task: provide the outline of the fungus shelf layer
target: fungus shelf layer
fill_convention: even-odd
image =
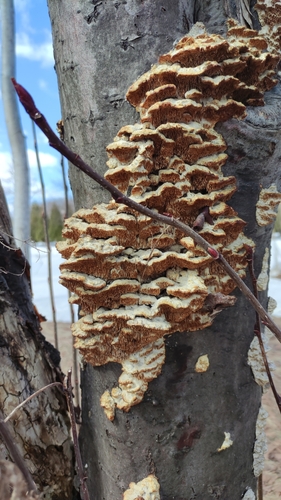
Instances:
[[[108,157],[106,179],[139,203],[161,213],[167,213],[187,224],[200,229],[200,234],[223,255],[240,276],[244,277],[247,264],[244,243],[253,244],[243,234],[244,223],[226,203],[236,190],[235,178],[223,176],[222,168],[227,159],[225,141],[215,129],[216,123],[235,117],[245,118],[246,105],[263,105],[263,92],[276,85],[274,69],[279,57],[266,52],[266,41],[255,32],[238,25],[230,20],[227,38],[202,32],[196,36],[184,36],[168,54],[161,56],[158,63],[136,81],[128,90],[127,99],[140,113],[140,122],[120,129],[112,144],[107,147]],[[200,330],[210,325],[216,312],[223,306],[233,304],[233,299],[224,299],[235,287],[234,282],[193,240],[174,228],[166,227],[112,200],[109,204],[100,204],[90,209],[81,209],[65,222],[63,233],[66,240],[56,246],[66,260],[61,266],[60,282],[73,292],[71,301],[81,306],[82,316],[73,327],[75,343],[87,361],[96,366],[112,361],[122,363],[124,372],[119,388],[103,395],[102,402],[109,418],[113,418],[115,405],[127,411],[142,398],[148,382],[158,375],[164,362],[162,336],[176,332]],[[203,223],[198,225],[198,219],[203,215]],[[147,362],[146,348],[150,354]]]

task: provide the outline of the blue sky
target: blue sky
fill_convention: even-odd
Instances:
[[[47,0],[14,0],[16,29],[16,49],[17,63],[16,80],[31,93],[39,110],[44,114],[52,127],[56,130],[56,123],[61,117],[56,74],[54,68],[51,29],[47,5]],[[51,199],[58,198],[64,198],[59,154],[48,146],[47,140],[39,129],[36,129],[41,162],[42,166],[47,198]],[[0,176],[2,184],[5,190],[9,206],[12,212],[13,200],[13,168],[9,143],[6,130],[2,98],[0,102]],[[31,202],[41,202],[41,190],[33,146],[33,140],[30,120],[19,103],[23,130],[25,135],[30,168],[31,190]],[[67,162],[64,163],[67,169]]]

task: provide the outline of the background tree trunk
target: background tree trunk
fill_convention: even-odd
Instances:
[[[248,350],[253,337],[255,314],[240,292],[235,292],[238,299],[236,305],[219,314],[212,327],[199,332],[173,335],[166,339],[166,362],[160,376],[150,384],[143,402],[126,414],[118,410],[114,422],[108,422],[99,401],[100,395],[115,384],[120,372],[120,366],[112,363],[98,369],[86,364],[82,374],[82,408],[83,422],[80,435],[84,462],[87,466],[88,482],[92,500],[120,499],[131,481],[138,482],[150,473],[155,473],[161,485],[161,500],[205,500],[211,498],[240,499],[248,486],[256,491],[256,479],[253,473],[253,451],[257,416],[260,406],[261,390],[255,381],[247,361]],[[157,0],[153,2],[133,0],[112,2],[57,1],[48,0],[53,32],[54,48],[66,142],[73,150],[100,172],[106,171],[106,147],[113,139],[120,127],[138,120],[134,110],[124,98],[129,86],[156,61],[160,55],[171,50],[174,41],[186,34],[194,22],[203,20],[211,32],[224,33],[226,16],[238,14],[240,2],[196,1],[181,1]],[[248,224],[245,232],[257,243],[255,258],[256,273],[260,272],[265,249],[270,246],[271,226],[259,227],[254,216],[261,186],[267,187],[278,179],[278,163],[280,156],[280,109],[277,98],[278,88],[268,95],[266,108],[250,109],[246,121],[232,120],[218,127],[228,144],[229,160],[224,168],[224,175],[236,175],[238,190],[229,203]],[[76,208],[91,208],[95,203],[107,200],[109,196],[80,172],[70,166],[70,176]],[[195,373],[194,369],[197,358],[203,354],[208,354],[211,368],[204,374]],[[233,446],[222,452],[216,452],[224,440],[225,432],[232,434]],[[262,302],[266,304],[266,292],[261,293]]]
[[[11,148],[14,171],[14,203],[13,226],[13,233],[18,246],[22,249],[29,260],[29,247],[27,243],[30,238],[30,215],[29,170],[25,140],[22,129],[17,99],[11,80],[12,77],[16,78],[15,49],[15,36],[14,9],[13,0],[1,0],[0,4],[1,10],[2,46],[2,95],[5,114],[5,119]]]
[[[29,265],[20,249],[12,246],[5,233],[11,234],[11,227],[9,223],[9,216],[5,211],[5,200],[2,188],[0,194],[0,260],[1,264],[0,285],[0,414],[7,417],[14,408],[37,390],[52,382],[62,381],[63,376],[59,367],[60,359],[58,351],[48,343],[40,332],[40,324],[32,302],[30,284]],[[65,397],[57,387],[52,387],[35,397],[15,414],[7,424],[21,455],[40,490],[44,492],[44,499],[60,500],[72,498],[73,478],[73,466],[72,445],[69,433],[69,422]],[[0,437],[0,460],[7,460],[10,456],[4,443]],[[1,228],[5,229],[4,235]]]

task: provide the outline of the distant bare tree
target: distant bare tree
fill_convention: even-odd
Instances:
[[[21,247],[28,259],[29,257],[29,248],[25,243],[30,237],[30,220],[29,197],[29,172],[27,155],[24,135],[22,129],[18,106],[14,91],[11,82],[11,77],[14,77],[16,72],[15,63],[15,36],[14,7],[13,0],[0,0],[1,12],[2,37],[1,41],[2,45],[2,93],[7,130],[11,147],[14,170],[14,214],[13,219],[14,235],[17,245]]]

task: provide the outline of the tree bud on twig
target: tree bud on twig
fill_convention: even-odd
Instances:
[[[205,221],[211,225],[215,224],[214,223],[209,211],[209,207],[204,207],[201,212],[197,217],[194,222],[193,227],[194,230],[199,231],[203,229]]]
[[[219,259],[220,256],[218,251],[211,247],[208,247],[207,251],[210,256],[214,259],[216,260]]]
[[[16,91],[18,95],[20,101],[26,111],[33,119],[36,118],[36,115],[40,115],[41,117],[40,113],[36,107],[33,99],[30,94],[26,91],[26,89],[16,82],[15,78],[11,78],[11,80]]]

